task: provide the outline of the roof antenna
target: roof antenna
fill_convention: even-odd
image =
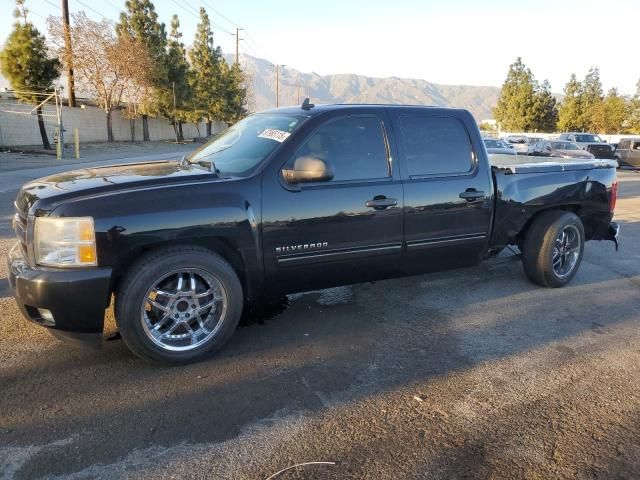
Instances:
[[[309,110],[315,107],[315,104],[310,103],[310,99],[308,97],[304,99],[304,100],[301,107],[304,110]]]

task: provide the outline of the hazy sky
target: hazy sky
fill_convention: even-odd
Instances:
[[[326,0],[155,0],[156,8],[162,20],[168,24],[173,13],[179,14],[186,44],[191,44],[197,21],[196,9],[201,5],[206,7],[216,25],[234,33],[236,24],[247,29],[250,39],[241,42],[241,51],[304,71],[314,71],[321,74],[352,73],[382,77],[392,76],[416,78],[445,84],[502,85],[509,64],[520,55],[539,80],[549,79],[554,92],[561,92],[572,71],[582,78],[590,66],[599,66],[605,89],[616,86],[622,93],[633,94],[640,76],[640,64],[637,53],[640,0],[438,0],[370,0],[366,1]],[[100,19],[100,14],[115,20],[125,3],[121,0],[69,0],[71,11],[85,10],[91,18]],[[46,30],[43,16],[60,15],[59,0],[27,0],[27,5],[32,11],[30,18],[42,31]],[[0,0],[0,42],[11,29],[13,0]],[[234,37],[215,26],[216,40],[227,53],[235,49]],[[228,19],[211,10],[212,6]]]

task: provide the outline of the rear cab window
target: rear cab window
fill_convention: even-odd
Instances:
[[[402,154],[407,174],[410,178],[415,178],[435,176],[454,176],[471,174],[475,168],[475,156],[469,135],[465,126],[458,118],[452,116],[438,115],[415,114],[400,116],[399,121],[400,125],[399,148]]]

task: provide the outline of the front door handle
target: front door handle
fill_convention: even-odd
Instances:
[[[486,193],[482,191],[478,191],[474,189],[469,189],[459,194],[459,197],[469,202],[484,198]]]
[[[366,207],[373,208],[377,210],[382,210],[387,208],[391,206],[397,206],[397,200],[393,198],[389,198],[382,196],[375,196],[373,200],[368,200],[365,204]]]

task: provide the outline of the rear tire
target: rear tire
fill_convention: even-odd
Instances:
[[[617,161],[618,165],[617,169],[618,168],[619,169],[624,165],[622,161],[619,157],[614,157],[614,160]]]
[[[550,211],[541,214],[531,225],[526,235],[522,250],[522,261],[524,270],[529,280],[541,286],[555,288],[564,286],[574,277],[578,270],[583,256],[585,240],[584,228],[580,219],[574,213],[562,211]]]
[[[198,361],[220,349],[229,339],[237,327],[243,308],[243,293],[241,284],[233,268],[220,256],[203,248],[186,246],[156,250],[144,256],[133,265],[120,284],[116,294],[115,315],[119,330],[126,345],[139,356],[156,362],[182,364]]]

